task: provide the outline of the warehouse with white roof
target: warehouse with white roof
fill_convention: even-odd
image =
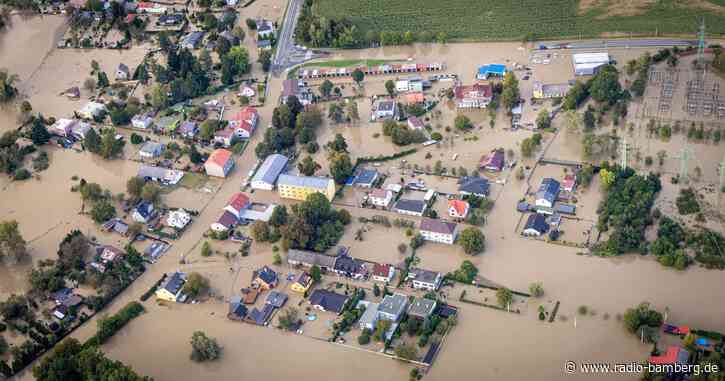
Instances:
[[[573,54],[572,57],[574,68],[575,76],[584,76],[596,74],[599,68],[610,63],[610,57],[608,53],[604,52],[598,53],[583,53]]]

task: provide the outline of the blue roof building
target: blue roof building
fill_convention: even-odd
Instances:
[[[365,188],[371,188],[375,182],[378,178],[378,174],[377,170],[364,168],[359,171],[354,180],[354,185]]]
[[[478,72],[476,77],[483,80],[488,79],[489,76],[493,76],[502,77],[506,74],[506,66],[502,64],[490,64],[479,67]]]
[[[252,188],[264,190],[272,190],[279,176],[284,170],[286,167],[288,162],[288,158],[279,154],[273,154],[268,156],[252,178],[251,183]]]
[[[459,194],[464,195],[474,195],[480,197],[484,197],[488,196],[490,189],[490,185],[488,180],[482,177],[464,176],[459,179],[458,182],[459,187],[458,188]]]
[[[536,194],[535,205],[538,207],[553,208],[554,203],[558,197],[561,188],[560,183],[556,180],[552,178],[544,178]]]
[[[526,236],[535,236],[537,237],[545,233],[548,231],[549,226],[546,222],[546,216],[542,214],[536,213],[532,213],[528,218],[522,234]]]

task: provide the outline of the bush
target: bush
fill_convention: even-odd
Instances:
[[[221,348],[215,339],[207,337],[202,331],[197,331],[193,333],[191,340],[192,349],[191,358],[193,361],[200,362],[216,360],[221,356]]]
[[[537,282],[530,284],[529,289],[530,294],[538,298],[538,297],[542,297],[544,294],[543,284],[540,282]]]
[[[135,133],[132,133],[130,139],[131,143],[135,145],[137,145],[143,142],[144,140],[142,136]]]
[[[101,318],[98,322],[97,334],[92,338],[99,344],[103,344],[122,328],[131,320],[145,312],[145,308],[139,303],[135,301],[129,303],[113,316]]]
[[[363,333],[363,334],[358,337],[358,344],[361,345],[366,345],[370,343],[370,336]]]
[[[19,181],[25,180],[30,178],[31,174],[28,170],[24,168],[19,168],[21,169],[16,170],[14,174],[14,180]]]

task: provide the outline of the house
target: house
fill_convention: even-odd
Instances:
[[[229,307],[229,311],[227,315],[228,319],[236,321],[243,321],[247,315],[248,311],[247,307],[242,303],[241,297],[237,296],[233,296],[230,300]]]
[[[217,232],[223,232],[228,231],[234,228],[239,222],[236,216],[230,212],[226,210],[220,216],[217,221],[211,224],[211,229]]]
[[[406,104],[410,105],[417,104],[422,104],[425,102],[425,98],[423,93],[421,92],[411,92],[407,94],[406,93],[405,98]]]
[[[422,120],[415,116],[410,116],[407,121],[407,123],[408,127],[414,130],[420,130],[425,128],[424,124]]]
[[[71,136],[77,140],[81,140],[85,139],[86,134],[92,129],[91,125],[83,121],[79,121],[71,126]]]
[[[58,305],[53,309],[52,314],[55,318],[62,321],[68,315],[69,311],[68,307],[67,307],[63,305]]]
[[[226,39],[230,44],[232,46],[236,46],[240,44],[240,39],[236,36],[235,36],[231,31],[227,30],[219,34],[219,37]]]
[[[109,263],[114,262],[123,256],[126,253],[120,249],[110,245],[101,245],[103,246],[98,246],[96,250],[100,257],[101,261],[105,264]]]
[[[318,192],[326,196],[328,200],[332,201],[336,191],[336,187],[333,179],[324,177],[298,176],[286,174],[282,174],[278,177],[277,184],[278,193],[280,197],[285,198],[303,201],[311,194]]]
[[[116,82],[117,81],[125,81],[129,79],[130,78],[130,74],[128,66],[122,63],[120,63],[117,68],[115,75]]]
[[[689,352],[683,348],[676,346],[669,346],[665,354],[657,356],[653,355],[649,357],[649,363],[656,365],[673,365],[677,364],[681,365],[685,365],[689,363]]]
[[[138,114],[134,116],[133,116],[131,120],[132,126],[135,128],[144,129],[148,129],[153,123],[153,119],[150,115],[146,114]]]
[[[427,206],[423,200],[417,200],[405,199],[401,198],[394,204],[392,210],[397,213],[402,214],[416,216],[422,216]]]
[[[448,201],[448,208],[449,216],[459,219],[465,219],[469,212],[470,207],[468,202],[461,200],[452,199]]]
[[[73,293],[72,289],[64,287],[57,291],[50,294],[50,299],[54,301],[58,305],[64,305],[68,307],[76,306],[82,302],[82,297],[78,296]]]
[[[157,25],[164,26],[172,26],[181,24],[184,20],[184,16],[180,14],[165,14],[158,17],[157,21]]]
[[[252,107],[246,107],[234,115],[229,121],[229,127],[233,129],[237,137],[241,139],[249,139],[254,131],[258,123],[259,115],[256,109]]]
[[[173,228],[178,229],[183,229],[190,223],[191,219],[191,215],[183,209],[179,209],[171,211],[167,214],[166,221],[167,225]]]
[[[201,31],[196,31],[188,34],[181,39],[180,44],[181,47],[186,49],[193,50],[198,48],[205,33]]]
[[[381,100],[376,103],[374,107],[374,111],[373,115],[375,120],[384,119],[394,119],[397,114],[397,106],[395,100]]]
[[[301,272],[297,277],[295,281],[290,285],[290,289],[293,291],[304,294],[309,290],[312,285],[314,281],[310,275],[306,272]]]
[[[281,292],[277,291],[271,291],[267,297],[265,301],[265,305],[270,305],[276,308],[282,308],[288,299],[287,295]]]
[[[137,204],[132,213],[132,219],[137,222],[143,223],[147,223],[152,220],[155,215],[154,207],[152,202],[146,201],[142,201]]]
[[[454,95],[457,108],[461,109],[476,108],[485,108],[490,102],[492,100],[493,92],[492,86],[487,84],[475,84],[466,86],[458,85],[454,87]]]
[[[389,190],[381,189],[373,189],[371,193],[369,193],[368,198],[369,202],[373,205],[382,207],[386,209],[392,200],[393,196],[393,192]]]
[[[365,311],[362,315],[359,320],[359,326],[361,330],[367,329],[372,331],[375,329],[375,325],[377,321],[378,315],[378,310],[379,304],[367,301],[360,301],[357,306],[358,310],[361,306],[365,306]]]
[[[480,177],[470,176],[465,176],[458,179],[458,190],[459,194],[464,195],[473,195],[479,197],[487,197],[489,193],[490,189],[490,185],[488,180],[484,178]]]
[[[575,76],[590,76],[596,74],[602,66],[608,65],[610,62],[609,54],[605,52],[600,52],[596,53],[584,53],[572,54],[573,63]]]
[[[288,162],[288,158],[279,154],[272,154],[267,157],[254,175],[251,181],[251,187],[254,189],[269,190],[273,189],[279,175],[283,172],[286,167]]]
[[[144,179],[146,181],[155,181],[160,183],[163,185],[174,185],[178,183],[185,174],[183,171],[167,169],[167,168],[146,165],[142,165],[137,172],[137,177]]]
[[[511,125],[514,129],[518,128],[522,126],[521,119],[522,121],[523,114],[524,102],[519,102],[514,106],[512,107],[511,112]]]
[[[165,279],[157,289],[155,293],[156,297],[159,299],[171,302],[184,302],[187,296],[182,293],[183,287],[186,282],[186,274],[177,271]]]
[[[338,256],[333,267],[333,271],[340,276],[349,278],[357,280],[363,279],[367,274],[367,269],[365,266],[364,262],[351,257],[346,254]]]
[[[206,174],[210,176],[221,177],[226,177],[234,165],[234,161],[232,157],[232,152],[225,149],[215,149],[204,164]]]
[[[244,86],[243,86],[239,94],[238,92],[239,97],[240,96],[244,96],[250,98],[255,96],[256,95],[256,91],[251,87],[247,85],[246,85]]]
[[[391,295],[385,295],[378,307],[378,319],[384,319],[393,322],[398,322],[403,316],[407,309],[408,303],[408,296],[398,293]]]
[[[81,118],[90,120],[95,118],[100,117],[106,112],[106,108],[104,104],[92,101],[85,104],[81,109],[77,111],[78,116]]]
[[[163,254],[170,246],[159,241],[154,241],[148,246],[144,250],[144,256],[153,263],[160,258]]]
[[[442,276],[440,273],[432,271],[416,268],[411,268],[408,273],[406,280],[412,280],[413,287],[417,289],[424,289],[429,291],[433,291],[437,290],[440,286],[442,282]]]
[[[479,66],[476,78],[480,80],[486,80],[492,76],[502,78],[506,75],[506,66],[502,64],[489,64],[487,65]]]
[[[159,157],[163,153],[165,148],[164,144],[159,142],[147,141],[141,148],[139,152],[139,157],[146,159],[153,159]]]
[[[260,293],[259,290],[254,289],[250,288],[245,288],[241,290],[243,297],[242,301],[244,304],[251,305],[255,304],[258,297]]]
[[[491,151],[491,153],[482,157],[479,164],[480,169],[485,170],[491,171],[498,172],[502,171],[504,164],[504,151],[501,149]]]
[[[373,267],[372,276],[373,280],[380,282],[389,283],[393,279],[395,272],[395,267],[389,264],[381,264],[375,263]]]
[[[378,180],[379,174],[377,170],[373,169],[361,168],[363,169],[358,170],[357,174],[354,179],[354,185],[359,187],[366,188],[372,188],[373,184]]]
[[[537,207],[552,208],[554,203],[557,199],[559,194],[560,188],[560,183],[552,178],[544,178],[536,194],[535,204]]]
[[[311,104],[313,99],[313,95],[311,90],[301,82],[295,79],[283,80],[282,89],[281,102],[286,104],[287,100],[292,96],[296,97],[300,103],[304,106]]]
[[[333,271],[337,257],[327,255],[310,251],[290,249],[287,254],[287,262],[291,265],[300,265],[309,268],[316,265],[323,271]]]
[[[573,192],[576,186],[576,176],[572,174],[566,174],[563,179],[562,182],[562,187],[564,191],[569,192]]]
[[[452,244],[454,243],[458,233],[457,224],[451,222],[447,222],[436,219],[425,218],[421,220],[420,227],[420,233],[425,240],[435,242],[447,244]]]
[[[397,92],[407,92],[409,89],[409,81],[404,79],[402,80],[397,80],[395,83],[395,88]]]
[[[179,127],[177,129],[176,133],[180,135],[181,137],[189,139],[194,139],[198,133],[199,129],[196,123],[192,121],[185,121],[180,123]]]
[[[75,86],[68,89],[63,93],[67,98],[72,99],[79,99],[81,94],[80,91],[79,87]]]
[[[425,298],[417,298],[409,305],[407,313],[410,317],[414,317],[425,321],[432,315],[437,305],[437,301]]]
[[[48,128],[48,132],[53,135],[64,137],[70,137],[72,134],[72,127],[78,122],[73,119],[60,118],[53,124]]]
[[[263,308],[260,310],[256,308],[252,309],[247,316],[245,320],[247,322],[261,326],[266,326],[268,321],[271,317],[272,313],[275,311],[275,307],[266,303]]]
[[[546,216],[542,214],[537,213],[533,213],[529,215],[529,216],[522,232],[523,236],[529,236],[538,237],[547,232],[550,226],[546,222]]]
[[[171,116],[166,116],[168,117],[163,117],[159,118],[156,124],[157,130],[164,133],[171,134],[175,132],[177,128],[180,120],[175,117]]]
[[[563,98],[573,86],[574,81],[570,81],[566,83],[548,84],[544,84],[538,81],[533,83],[533,98],[540,99]]]
[[[312,294],[309,299],[310,304],[315,308],[322,311],[327,311],[336,313],[339,315],[343,310],[349,298],[348,296],[336,293],[335,292],[322,289],[317,289]]]
[[[227,204],[224,208],[224,210],[229,212],[234,215],[237,219],[241,219],[244,210],[250,207],[251,203],[249,198],[245,193],[238,192],[233,195],[230,199]]]
[[[261,269],[254,271],[253,275],[252,284],[260,288],[269,290],[275,288],[279,281],[278,274],[273,270],[267,266],[261,267]]]
[[[147,2],[139,2],[137,6],[137,10],[140,14],[141,13],[162,14],[166,12],[167,8],[158,4]]]
[[[258,39],[263,40],[267,40],[271,39],[275,37],[275,27],[271,20],[258,19],[256,22],[257,26],[257,33]]]
[[[227,128],[222,129],[214,132],[213,141],[215,144],[219,144],[224,147],[229,147],[234,144],[237,137],[233,129],[227,127]]]
[[[562,203],[556,203],[554,206],[553,211],[559,214],[571,215],[575,215],[576,213],[576,206],[574,205]]]
[[[271,40],[261,39],[256,41],[258,42],[256,43],[258,50],[262,51],[267,50],[271,50],[272,48],[272,42]]]

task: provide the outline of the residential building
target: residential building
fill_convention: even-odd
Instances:
[[[459,194],[464,195],[473,195],[479,197],[487,197],[489,193],[490,189],[490,185],[488,180],[484,178],[480,177],[470,176],[465,176],[458,179],[458,190]]]
[[[136,176],[143,179],[146,181],[155,181],[160,183],[163,185],[176,185],[183,177],[185,173],[182,171],[147,165],[141,165]]]
[[[367,270],[365,266],[364,262],[351,257],[348,254],[338,255],[333,268],[333,271],[340,276],[346,277],[357,280],[363,279],[367,274]]]
[[[246,306],[242,302],[241,297],[237,296],[233,296],[230,300],[229,307],[229,311],[227,315],[227,318],[234,321],[243,321],[248,314],[248,310]]]
[[[237,137],[241,139],[249,139],[252,135],[258,123],[259,117],[257,110],[252,107],[246,107],[234,115],[229,121],[229,127],[234,130]]]
[[[523,236],[531,236],[538,237],[544,234],[549,230],[549,226],[546,222],[546,216],[542,214],[537,213],[533,213],[529,215],[529,216],[522,232]]]
[[[282,88],[281,102],[286,103],[290,96],[296,96],[300,103],[304,106],[311,104],[313,99],[312,93],[310,89],[301,82],[295,79],[288,79],[283,81]]]
[[[554,203],[557,199],[560,191],[560,183],[552,178],[544,178],[536,194],[535,205],[538,207],[553,208]]]
[[[72,134],[72,127],[78,122],[74,119],[60,118],[52,125],[48,128],[48,132],[53,135],[64,137],[70,137]]]
[[[286,174],[282,174],[278,177],[277,184],[278,193],[280,197],[304,201],[311,194],[318,192],[326,196],[328,200],[332,201],[336,191],[336,187],[334,181],[330,178],[305,176],[298,176]]]
[[[81,118],[90,120],[102,116],[106,112],[106,108],[104,104],[92,101],[85,104],[81,109],[77,111],[78,116]]]
[[[223,129],[215,131],[213,138],[213,142],[222,146],[223,147],[227,148],[234,144],[237,137],[234,130],[228,127]]]
[[[232,46],[236,46],[240,44],[240,39],[229,30],[227,30],[219,34],[219,37],[221,37],[227,40],[231,45]]]
[[[435,242],[447,244],[452,244],[454,243],[458,233],[457,224],[436,219],[425,218],[421,220],[420,227],[420,233],[425,240]]]
[[[191,221],[191,215],[183,209],[179,209],[171,211],[167,214],[166,221],[167,225],[173,228],[180,229],[184,229]]]
[[[278,274],[273,270],[267,266],[261,267],[261,269],[254,271],[253,275],[252,284],[256,286],[261,289],[265,289],[269,290],[275,288],[279,281]]]
[[[449,216],[459,219],[465,219],[469,212],[470,207],[468,202],[461,200],[452,199],[448,201],[448,208]]]
[[[415,116],[410,116],[407,121],[407,123],[408,127],[414,130],[420,130],[425,128],[424,124],[422,120]]]
[[[278,177],[285,169],[288,162],[288,158],[279,154],[272,154],[267,157],[252,178],[251,183],[251,187],[255,189],[268,190],[272,190],[274,187]]]
[[[373,169],[362,168],[357,171],[357,173],[354,178],[354,185],[359,187],[366,188],[372,188],[373,184],[378,180],[379,174],[377,170]]]
[[[244,321],[261,326],[267,326],[268,322],[276,308],[273,305],[266,304],[260,309],[254,308],[250,311]]]
[[[144,257],[153,263],[155,263],[166,251],[170,246],[159,241],[154,241],[148,245],[144,250]]]
[[[403,316],[407,309],[408,303],[408,296],[398,293],[391,295],[386,295],[378,307],[378,319],[384,319],[393,322],[398,322]]]
[[[335,292],[322,289],[316,289],[311,295],[309,299],[310,304],[315,308],[322,311],[334,312],[338,314],[342,313],[349,298],[348,296],[336,293]]]
[[[372,279],[379,282],[389,283],[393,279],[395,272],[395,267],[389,264],[381,264],[375,263],[373,267],[372,275]]]
[[[271,50],[273,45],[271,40],[263,39],[259,39],[256,43],[258,50],[262,51],[267,50]]]
[[[457,108],[461,109],[474,108],[485,108],[490,102],[492,100],[493,92],[491,85],[485,84],[475,84],[466,86],[460,85],[454,86],[454,95]]]
[[[533,98],[540,99],[563,98],[573,86],[574,81],[570,81],[566,83],[546,84],[536,81],[533,85]]]
[[[252,98],[256,95],[256,91],[251,87],[247,85],[243,85],[238,94],[240,96],[244,96],[248,98]]]
[[[204,32],[200,31],[196,31],[188,34],[181,39],[180,44],[181,47],[186,49],[193,50],[198,48],[204,36]]]
[[[101,261],[105,264],[109,263],[114,262],[126,254],[124,251],[114,246],[109,245],[105,245],[100,247],[100,257]]]
[[[291,265],[298,265],[310,268],[315,265],[324,271],[333,271],[337,257],[327,255],[310,251],[290,249],[287,254],[287,262]]]
[[[652,354],[649,358],[649,363],[656,365],[676,365],[674,364],[684,365],[689,364],[689,352],[685,349],[681,347],[677,346],[669,346],[666,352],[662,355],[656,356]],[[675,373],[671,370],[670,370],[665,372],[670,373],[668,374]],[[667,376],[663,379],[669,379]],[[677,369],[673,367],[672,369]]]
[[[160,16],[157,20],[157,24],[161,26],[172,26],[181,24],[184,20],[184,16],[181,14],[165,14]]]
[[[291,290],[302,294],[306,293],[312,285],[314,281],[310,275],[306,272],[301,272],[297,277],[295,281],[289,286]]]
[[[232,152],[225,149],[215,149],[204,164],[206,174],[210,176],[221,177],[226,177],[234,165],[234,161],[232,157]]]
[[[384,119],[392,119],[396,118],[397,114],[397,106],[394,100],[387,99],[383,99],[378,101],[375,105],[373,115],[375,120]]]
[[[92,129],[91,125],[83,121],[79,121],[71,126],[71,136],[77,140],[81,140],[85,139],[87,133]]]
[[[268,40],[274,38],[276,35],[276,30],[274,25],[272,21],[263,19],[259,19],[256,21],[257,25],[257,33],[258,39],[264,39]]]
[[[576,206],[571,204],[560,203],[556,203],[554,206],[553,210],[555,213],[569,215],[575,215],[576,213]]]
[[[192,121],[185,121],[180,123],[179,127],[177,129],[176,133],[180,135],[181,137],[189,139],[194,139],[199,131],[198,125]]]
[[[358,323],[361,330],[367,329],[373,331],[375,327],[378,317],[378,310],[379,304],[367,301],[360,301],[357,306],[358,310],[361,306],[365,306],[365,311],[360,318]]]
[[[241,219],[244,211],[245,210],[250,207],[251,203],[249,197],[245,194],[240,192],[236,192],[230,199],[227,204],[224,208],[224,210],[229,212],[234,215],[237,219]]]
[[[419,91],[417,92],[410,92],[406,94],[405,95],[405,100],[406,104],[411,105],[417,104],[419,105],[424,103],[425,101],[425,97],[423,93]]]
[[[477,73],[476,78],[480,80],[486,80],[490,77],[496,77],[503,78],[506,73],[506,66],[502,64],[490,64],[486,65],[480,66]]]
[[[158,299],[164,300],[170,302],[184,302],[187,296],[182,293],[183,287],[186,281],[186,274],[181,272],[175,272],[166,278],[156,290],[155,294]]]
[[[148,129],[153,123],[153,118],[147,114],[138,114],[134,116],[133,115],[131,122],[133,127],[135,128],[144,129]]]
[[[125,81],[129,79],[130,78],[130,74],[128,66],[122,63],[120,63],[117,68],[115,75],[116,82],[117,81]]]
[[[164,152],[165,148],[163,143],[151,141],[146,141],[143,145],[139,151],[139,157],[146,159],[153,159],[159,157]]]
[[[223,212],[217,220],[217,221],[211,224],[211,229],[217,232],[223,232],[228,231],[234,228],[239,222],[236,216],[230,212],[225,209]]]
[[[277,291],[271,291],[268,295],[265,301],[265,305],[270,305],[276,308],[282,308],[288,299],[288,296],[284,293]]]
[[[409,81],[404,79],[400,80],[397,80],[395,83],[395,88],[397,92],[407,92],[409,89]]]
[[[414,317],[426,321],[433,313],[437,305],[437,301],[425,298],[417,298],[409,305],[407,313],[408,313],[409,317]]]
[[[168,134],[173,134],[176,130],[178,126],[180,120],[175,117],[171,116],[164,117],[160,117],[156,123],[157,131]]]
[[[564,191],[569,192],[573,192],[576,186],[576,176],[572,174],[566,174],[563,179],[562,182],[562,187]]]
[[[376,188],[371,191],[368,196],[368,200],[372,205],[379,206],[385,208],[391,203],[393,196],[393,192],[389,190],[382,189]]]
[[[608,65],[610,62],[609,54],[605,52],[600,52],[596,53],[584,53],[572,54],[572,58],[574,67],[574,74],[577,76],[590,76],[596,74],[602,66]]]
[[[522,127],[522,122],[521,122],[523,115],[524,102],[520,100],[516,105],[512,107],[511,112],[511,125],[514,129]]]
[[[136,9],[139,13],[162,14],[166,12],[167,8],[161,5],[155,3],[145,2],[139,2]]]
[[[132,215],[132,219],[137,222],[142,223],[147,223],[151,221],[155,216],[155,212],[154,207],[152,202],[146,201],[140,201],[133,210]]]
[[[442,282],[442,275],[437,272],[426,270],[418,268],[411,268],[409,271],[406,280],[412,280],[413,287],[417,289],[424,289],[429,291],[433,291],[437,290],[440,286]]]
[[[497,149],[490,152],[491,153],[482,157],[479,164],[480,169],[485,170],[497,172],[503,171],[505,155],[503,149]]]
[[[397,213],[402,214],[416,216],[422,216],[427,206],[423,200],[417,200],[403,199],[401,198],[394,204],[392,210]]]

